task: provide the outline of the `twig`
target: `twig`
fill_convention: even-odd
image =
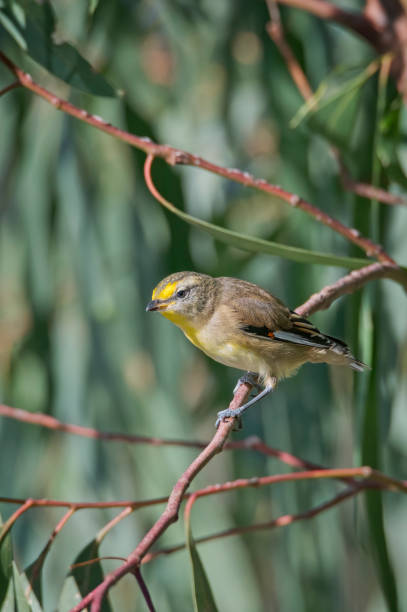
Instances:
[[[296,312],[302,316],[308,316],[317,311],[329,308],[332,302],[343,295],[348,293],[352,293],[369,281],[376,279],[385,278],[396,280],[407,290],[407,284],[401,269],[390,264],[380,263],[375,263],[358,270],[353,271],[332,284],[325,287],[318,292],[310,296],[305,303],[295,309]]]
[[[259,190],[279,198],[295,208],[299,208],[320,222],[343,236],[348,240],[361,248],[369,256],[374,256],[380,261],[395,264],[394,260],[385,252],[382,246],[361,235],[358,230],[347,227],[339,221],[297,195],[287,191],[281,187],[256,178],[251,174],[235,169],[225,168],[212,163],[203,158],[167,145],[158,145],[148,138],[140,137],[120,129],[101,118],[75,106],[69,102],[63,100],[35,82],[30,75],[19,68],[6,56],[0,50],[0,59],[18,79],[23,86],[46,100],[56,108],[117,138],[143,151],[149,155],[162,158],[169,164],[173,165],[180,164],[198,167],[228,179]]]
[[[146,444],[157,446],[177,446],[198,449],[207,447],[208,441],[171,439],[107,432],[77,425],[65,424],[50,416],[39,413],[34,413],[0,404],[0,416],[24,422],[75,435],[96,439],[102,439],[108,441],[117,441],[129,443]],[[255,450],[260,453],[273,457],[282,462],[295,468],[314,469],[323,469],[322,466],[305,460],[284,451],[270,447],[257,436],[251,436],[245,439],[236,441],[229,441],[224,445],[224,450]],[[55,502],[51,500],[41,500],[44,505],[56,505],[65,507],[73,505],[73,502]],[[21,499],[0,497],[0,502],[22,504],[26,499]],[[85,503],[75,505],[82,508],[88,507]],[[131,502],[120,502],[120,506],[125,506]],[[119,507],[111,505],[107,507]],[[36,505],[39,500],[35,500]]]
[[[331,146],[331,150],[338,164],[342,183],[345,189],[354,193],[357,195],[367,199],[376,200],[384,204],[391,205],[396,205],[407,206],[407,199],[401,196],[394,194],[383,189],[372,185],[368,183],[360,182],[354,180],[345,164],[339,151],[336,147]]]
[[[165,503],[168,501],[168,497],[165,497],[142,501],[126,501],[104,502],[73,502],[43,499],[25,499],[4,497],[0,497],[0,503],[17,504],[21,506],[5,521],[0,530],[0,544],[16,521],[28,510],[35,507],[63,507],[75,511],[86,509],[94,509],[123,508],[126,510],[130,507],[132,510]],[[117,516],[111,523],[118,522],[120,520]],[[109,522],[106,529],[110,524]]]
[[[277,0],[266,0],[266,2],[270,17],[270,21],[266,25],[266,29],[269,35],[276,45],[284,59],[293,80],[304,100],[308,100],[313,95],[313,91],[305,74],[286,40],[281,23],[280,12],[278,7]]]
[[[144,598],[148,608],[150,612],[155,612],[155,608],[152,601],[151,597],[145,582],[143,578],[139,567],[137,567],[132,571],[135,576],[138,582],[139,586]]]
[[[376,27],[374,23],[366,16],[362,14],[345,10],[324,0],[278,0],[279,3],[306,11],[324,20],[331,20],[347,27],[358,34],[366,40],[379,52],[383,52],[383,45],[381,39],[381,33]]]
[[[15,408],[2,404],[0,407],[0,416],[13,419],[42,427],[71,434],[94,439],[101,439],[109,441],[116,441],[132,443],[147,444],[155,446],[179,446],[195,448],[202,448],[206,446],[206,442],[187,440],[169,439],[165,439],[154,437],[133,435],[123,433],[107,432],[88,427],[77,425],[64,423],[49,415],[41,413],[34,413],[21,409]]]
[[[300,513],[283,515],[270,521],[266,522],[232,528],[194,539],[194,544],[200,544],[236,535],[242,535],[248,532],[252,532],[271,529],[288,525],[298,521],[314,517],[326,510],[358,494],[364,490],[362,486],[358,488],[350,488],[338,494],[332,499],[306,511]],[[147,554],[142,561],[143,566],[161,556],[166,556],[185,549],[187,544],[183,543],[158,550]]]

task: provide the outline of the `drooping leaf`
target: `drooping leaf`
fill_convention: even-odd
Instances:
[[[250,251],[266,253],[279,256],[291,260],[303,263],[308,263],[321,264],[352,269],[358,269],[373,262],[366,259],[353,258],[328,254],[287,245],[283,245],[270,241],[250,236],[221,227],[209,222],[199,219],[180,210],[171,203],[163,199],[159,202],[176,215],[188,223],[201,229],[214,237],[224,243],[237,248]]]
[[[4,539],[0,543],[0,609],[2,609],[2,605],[7,593],[12,574],[12,565],[13,557],[11,536],[9,532]],[[2,524],[2,520],[0,515],[0,527]]]
[[[73,567],[72,573],[79,590],[82,595],[86,594],[97,586],[103,581],[104,577],[103,571],[100,562],[98,561],[79,567]],[[75,559],[72,565],[74,566],[81,563],[98,558],[99,556],[99,543],[95,540],[91,540],[82,550]],[[106,596],[103,600],[102,608],[102,612],[113,612]]]
[[[65,581],[62,588],[57,608],[59,612],[68,612],[78,604],[82,598],[82,597],[75,580],[73,576],[68,576]]]
[[[374,557],[378,571],[384,595],[390,612],[399,612],[398,597],[396,582],[388,550],[384,526],[382,491],[368,490],[365,494],[367,515],[371,539],[374,552]],[[373,340],[372,369],[370,373],[369,386],[365,406],[363,426],[362,455],[362,465],[368,465],[376,469],[381,469],[379,430],[380,432],[379,408],[380,402],[377,384],[379,377],[377,369],[378,357],[377,334],[379,319],[376,312],[376,325],[372,327],[376,331]],[[377,299],[374,307],[378,308]]]
[[[197,612],[217,612],[218,608],[217,608],[208,578],[196,547],[192,533],[190,521],[190,513],[187,513],[185,520],[186,538],[188,551],[190,556],[192,575],[192,590],[194,605],[194,610]]]
[[[13,580],[14,586],[15,604],[16,612],[31,612],[31,608],[24,591],[24,586],[18,570],[14,562],[13,563]]]

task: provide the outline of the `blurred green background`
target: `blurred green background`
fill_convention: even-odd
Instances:
[[[336,268],[304,264],[228,247],[164,211],[147,191],[142,174],[143,153],[63,114],[27,91],[15,90],[0,99],[0,361],[2,402],[31,411],[48,413],[60,420],[107,430],[162,437],[210,439],[217,411],[228,405],[238,373],[211,361],[186,341],[181,332],[161,317],[144,312],[153,288],[163,276],[188,268],[213,275],[232,275],[258,283],[294,307],[347,271]],[[54,1],[58,39],[70,41],[124,95],[106,99],[73,90],[19,52],[4,29],[0,30],[0,47],[51,91],[129,131],[196,153],[218,164],[247,170],[306,198],[335,217],[378,240],[399,263],[407,263],[407,209],[379,206],[344,192],[328,143],[339,144],[353,176],[407,195],[407,115],[390,83],[382,116],[377,116],[378,96],[377,76],[352,90],[348,84],[375,56],[365,43],[338,26],[327,24],[296,10],[281,10],[286,34],[314,89],[329,75],[340,94],[322,113],[293,129],[289,123],[303,103],[276,48],[264,30],[269,17],[264,2],[100,1],[92,15],[87,2]],[[407,326],[405,294],[398,285],[383,280],[311,317],[327,333],[346,339],[357,356],[373,366],[372,374],[360,375],[340,369],[308,365],[246,416],[243,431],[233,434],[235,440],[257,434],[270,445],[332,468],[373,463],[394,477],[405,478],[407,471]],[[397,583],[399,610],[407,609],[405,570],[407,560],[406,499],[400,494],[383,494],[384,538],[369,523],[362,496],[312,520],[273,531],[216,541],[199,548],[219,609],[225,611],[378,611],[397,608],[392,588],[391,565]],[[152,447],[87,440],[1,419],[0,424],[0,487],[1,495],[83,501],[155,498],[165,495],[196,454],[193,449]],[[338,235],[280,201],[194,168],[170,168],[158,160],[152,173],[163,195],[184,211],[224,227],[277,242],[335,254],[365,257]],[[334,482],[302,482],[230,493],[197,502],[192,513],[194,537],[309,509],[342,489]],[[117,511],[86,510],[75,515],[52,547],[43,575],[44,610],[65,609],[58,602],[67,571],[80,550]],[[158,611],[192,610],[188,553],[180,552],[147,565],[142,571]],[[194,489],[211,483],[288,471],[283,465],[248,450],[218,455],[194,482]],[[20,519],[12,532],[16,560],[21,570],[36,559],[62,512],[37,508]],[[111,532],[101,546],[100,555],[128,556],[162,510],[157,506],[134,513]],[[134,578],[128,576],[111,591],[111,604],[115,610],[147,610]],[[184,540],[182,519],[160,538],[161,548]],[[0,65],[0,88],[10,83],[10,74]],[[4,520],[16,507],[0,504]],[[117,567],[117,561],[103,561],[105,572]],[[379,549],[386,540],[389,558]]]

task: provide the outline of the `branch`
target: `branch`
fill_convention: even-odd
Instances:
[[[368,282],[375,279],[386,278],[395,280],[401,284],[407,291],[407,284],[402,270],[396,266],[390,264],[380,263],[375,263],[358,270],[353,271],[332,284],[325,287],[318,292],[311,295],[305,303],[295,309],[296,312],[302,316],[308,317],[313,313],[320,310],[327,309],[333,301],[345,294],[354,292]]]
[[[178,513],[181,502],[187,489],[194,478],[216,454],[222,451],[227,438],[234,426],[234,418],[221,423],[213,438],[206,447],[190,465],[176,483],[169,498],[168,503],[163,513],[130,555],[124,564],[112,572],[72,610],[72,612],[78,612],[91,605],[91,612],[99,612],[104,598],[108,591],[119,579],[139,566],[143,557],[164,531],[174,522],[178,519]],[[245,383],[239,386],[229,407],[234,410],[244,403],[252,387]]]
[[[348,227],[297,195],[287,191],[281,187],[267,182],[263,179],[258,179],[249,173],[216,165],[203,158],[167,145],[158,145],[148,138],[140,137],[120,129],[101,118],[75,106],[69,102],[63,100],[35,82],[30,75],[19,68],[6,56],[0,50],[0,59],[17,78],[21,85],[43,98],[56,108],[143,151],[147,154],[164,159],[170,165],[182,164],[202,168],[212,173],[267,193],[284,201],[295,208],[299,208],[318,221],[329,227],[363,250],[369,256],[374,256],[380,261],[395,264],[394,260],[385,252],[382,246],[361,235],[359,231]]]
[[[308,12],[324,20],[330,20],[345,26],[358,34],[367,41],[379,52],[383,52],[383,45],[381,41],[381,33],[372,21],[366,16],[362,14],[345,10],[335,5],[323,0],[276,0],[281,4],[297,8]]]
[[[266,30],[276,45],[286,63],[289,72],[303,99],[307,100],[312,97],[313,91],[305,74],[286,40],[281,23],[280,12],[278,7],[277,0],[266,0],[266,2],[270,17],[270,21],[266,25]]]
[[[352,192],[361,197],[368,199],[375,200],[384,204],[391,205],[396,205],[407,206],[407,199],[401,196],[394,194],[383,189],[370,184],[356,181],[353,178],[345,164],[339,151],[336,147],[331,146],[331,150],[338,164],[343,187],[347,190]]]

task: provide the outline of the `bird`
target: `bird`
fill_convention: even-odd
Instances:
[[[257,391],[257,395],[235,410],[228,409],[218,412],[216,426],[230,417],[239,418],[252,405],[273,391],[279,380],[291,376],[306,362],[348,366],[357,371],[363,371],[368,366],[354,357],[345,342],[323,333],[308,320],[289,308],[279,299],[264,289],[248,281],[230,277],[216,277],[192,271],[183,271],[171,274],[160,281],[153,291],[151,301],[147,304],[146,311],[156,311],[180,328],[187,338],[197,347],[212,359],[223,364],[247,372],[239,380],[237,386],[242,382],[249,382]]]

